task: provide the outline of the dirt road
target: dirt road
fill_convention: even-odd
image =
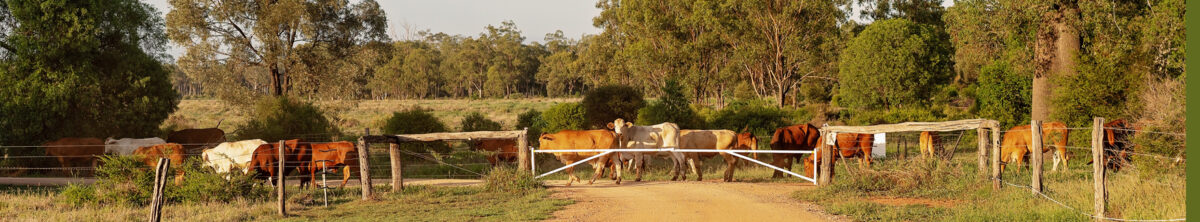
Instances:
[[[698,182],[626,182],[621,185],[616,185],[609,181],[599,182],[595,185],[576,184],[570,187],[563,186],[563,182],[551,181],[551,189],[556,191],[555,196],[573,199],[577,202],[554,214],[552,221],[832,221],[841,220],[823,213],[811,204],[800,202],[790,198],[791,194],[798,190],[813,189],[812,184],[784,183],[750,183]]]

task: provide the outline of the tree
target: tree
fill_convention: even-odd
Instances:
[[[941,28],[944,24],[943,19],[946,9],[941,6],[943,0],[856,0],[859,5],[865,6],[859,17],[878,21],[896,18],[903,18],[917,23],[933,25]],[[962,4],[957,2],[955,4]]]
[[[898,108],[906,106],[927,104],[927,100],[940,85],[948,82],[952,64],[950,58],[951,48],[943,33],[933,26],[915,23],[904,19],[890,19],[875,22],[849,42],[841,57],[839,73],[840,82],[837,99],[838,104],[848,107],[872,109],[883,108]]]
[[[703,128],[703,119],[698,118],[695,112],[690,106],[690,103],[683,91],[683,86],[679,84],[677,80],[667,80],[666,85],[663,89],[663,95],[655,102],[639,110],[636,124],[643,125],[653,125],[665,122],[670,122],[678,124],[682,128],[690,129]]]
[[[585,126],[595,128],[601,128],[618,118],[622,118],[628,122],[636,122],[637,114],[638,110],[646,105],[642,93],[632,87],[620,85],[611,85],[595,88],[587,93],[580,103],[585,111],[587,121]],[[549,118],[546,122],[551,122]]]
[[[760,96],[772,95],[781,107],[784,103],[784,98],[802,79],[832,76],[837,67],[836,60],[840,47],[841,33],[837,25],[844,17],[842,13],[832,1],[801,1],[767,0],[765,1],[737,1],[745,16],[735,27],[743,27],[743,31],[737,35],[729,37],[738,59],[735,63],[742,71]]]
[[[545,38],[546,44],[549,54],[540,58],[540,66],[536,75],[537,81],[546,87],[545,89],[548,96],[559,96],[576,94],[583,90],[584,76],[578,69],[576,63],[578,59],[576,45],[575,41],[565,38],[561,30],[551,34],[547,34]]]
[[[1009,64],[1003,61],[997,62],[984,66],[980,72],[977,100],[980,115],[985,118],[994,119],[1000,122],[1003,128],[1028,124],[1030,119],[1028,115],[1031,105],[1031,86],[1032,79],[1026,74],[1015,73]]]
[[[503,129],[500,123],[491,120],[482,114],[478,112],[473,112],[466,115],[462,121],[460,127],[461,131],[465,132],[478,131],[497,131]]]
[[[352,5],[347,1],[302,0],[253,2],[237,1],[218,1],[179,0],[170,2],[174,9],[167,14],[167,29],[170,39],[187,50],[179,65],[189,72],[200,72],[210,76],[211,85],[237,86],[249,88],[256,93],[258,86],[246,84],[242,79],[248,76],[265,76],[269,81],[270,95],[283,95],[293,88],[293,75],[302,62],[297,52],[302,45],[327,46],[326,50],[332,50],[335,58],[342,58],[345,52],[338,51],[365,42],[386,40],[386,16],[374,0],[366,0]]]
[[[151,5],[131,0],[104,1],[84,0],[42,0],[38,1],[6,1],[0,4],[0,65],[0,117],[0,145],[31,145],[62,137],[144,137],[157,135],[159,125],[176,107],[180,96],[173,90],[168,70],[161,61],[168,59],[164,52],[166,42],[158,12]]]

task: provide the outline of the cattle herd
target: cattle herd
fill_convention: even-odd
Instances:
[[[301,176],[301,187],[310,185],[319,171],[341,169],[344,179],[339,187],[344,187],[358,164],[353,143],[343,141],[324,143],[304,142],[300,140],[287,140],[281,144],[273,143],[258,139],[226,142],[223,131],[215,128],[189,129],[171,132],[166,139],[154,138],[129,138],[100,140],[95,138],[63,138],[43,144],[46,154],[57,159],[65,171],[82,164],[96,165],[96,155],[135,155],[143,157],[146,164],[152,167],[158,158],[167,158],[179,164],[188,156],[201,156],[204,165],[219,173],[227,173],[236,170],[266,181],[295,172],[303,172],[308,175]],[[620,118],[607,124],[607,129],[591,130],[564,130],[553,133],[544,133],[538,138],[540,150],[605,149],[657,149],[661,148],[735,150],[757,150],[759,140],[744,129],[739,133],[728,130],[681,130],[674,122],[640,127]],[[609,170],[609,177],[621,184],[623,171],[632,170],[635,174],[635,181],[641,181],[645,170],[647,157],[663,157],[671,161],[671,180],[686,180],[688,172],[696,174],[696,180],[703,180],[700,165],[705,159],[720,155],[726,164],[723,181],[731,181],[738,159],[724,152],[664,152],[618,152],[595,158],[589,162],[595,171],[589,185]],[[823,139],[818,128],[808,123],[775,129],[770,142],[770,149],[812,151],[828,139],[838,159],[859,158],[860,165],[870,166],[873,134],[840,133]],[[1105,165],[1111,169],[1118,169],[1129,161],[1128,147],[1126,141],[1130,135],[1124,120],[1116,120],[1105,124]],[[1014,162],[1020,167],[1030,150],[1031,134],[1029,125],[1014,127],[1005,132],[1001,148],[1002,163]],[[1068,157],[1065,150],[1070,130],[1061,122],[1048,122],[1042,140],[1055,142],[1053,146],[1044,146],[1041,152],[1049,152],[1055,146],[1054,170],[1058,169],[1060,159],[1065,168]],[[470,144],[474,149],[493,151],[487,158],[492,165],[516,160],[516,142],[511,140],[480,140]],[[804,174],[812,178],[815,163],[819,164],[819,151],[802,159],[800,154],[773,154],[771,165],[790,171],[794,162],[804,162]],[[939,139],[934,132],[921,132],[919,147],[923,157],[932,157]],[[555,157],[564,164],[570,164],[599,155],[604,152],[555,152]],[[567,168],[568,185],[581,180],[573,174],[573,169]],[[275,166],[280,160],[293,165],[278,173]],[[180,170],[175,178],[177,185],[184,178]],[[277,156],[280,148],[284,149],[284,157]],[[782,172],[774,172],[773,177],[783,177]]]

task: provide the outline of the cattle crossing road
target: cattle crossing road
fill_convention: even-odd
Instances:
[[[26,177],[0,177],[0,185],[28,185],[41,186],[64,185],[75,183],[89,184],[93,183],[97,180],[93,178],[79,178],[57,177],[38,178]],[[482,183],[481,180],[473,179],[428,179],[410,178],[405,180],[405,185],[426,185],[449,186],[461,186],[476,185]],[[348,187],[356,187],[360,185],[357,179],[353,179],[345,185]],[[376,185],[389,183],[391,179],[374,179],[373,181]],[[293,185],[299,184],[299,180],[293,180],[289,179],[287,183]],[[336,187],[334,180],[330,180],[330,185]]]
[[[610,181],[599,181],[594,185],[577,184],[569,187],[563,185],[566,181],[552,181],[548,183],[555,192],[554,196],[574,199],[576,203],[554,213],[554,218],[549,221],[838,221],[842,219],[832,217],[820,211],[814,205],[793,200],[790,196],[796,191],[815,188],[809,183],[732,183],[704,181],[700,182],[674,182],[670,181],[636,182],[628,181],[616,186]]]

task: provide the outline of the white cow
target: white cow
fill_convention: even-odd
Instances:
[[[608,123],[608,128],[614,130],[620,142],[620,148],[627,149],[648,149],[671,148],[678,148],[679,143],[680,129],[676,124],[667,122],[656,125],[648,126],[636,126],[631,123],[618,118],[612,123]],[[686,164],[684,155],[679,152],[634,152],[630,153],[623,153],[620,158],[622,162],[632,159],[636,173],[635,181],[641,181],[644,164],[644,156],[648,154],[663,156],[668,156],[673,162],[671,173],[672,173],[672,180],[676,180],[681,177],[686,181],[686,174],[682,172]]]
[[[251,161],[254,150],[260,146],[267,143],[266,141],[259,139],[228,142],[221,143],[213,148],[202,150],[202,156],[206,166],[212,167],[217,173],[228,173],[234,168],[241,169],[243,173],[248,173],[249,169],[248,165]]]
[[[146,147],[166,143],[166,141],[160,138],[155,137],[151,138],[143,138],[139,139],[135,138],[130,138],[114,139],[110,137],[106,139],[105,146],[105,154],[128,155],[132,155],[135,150],[141,147]]]

